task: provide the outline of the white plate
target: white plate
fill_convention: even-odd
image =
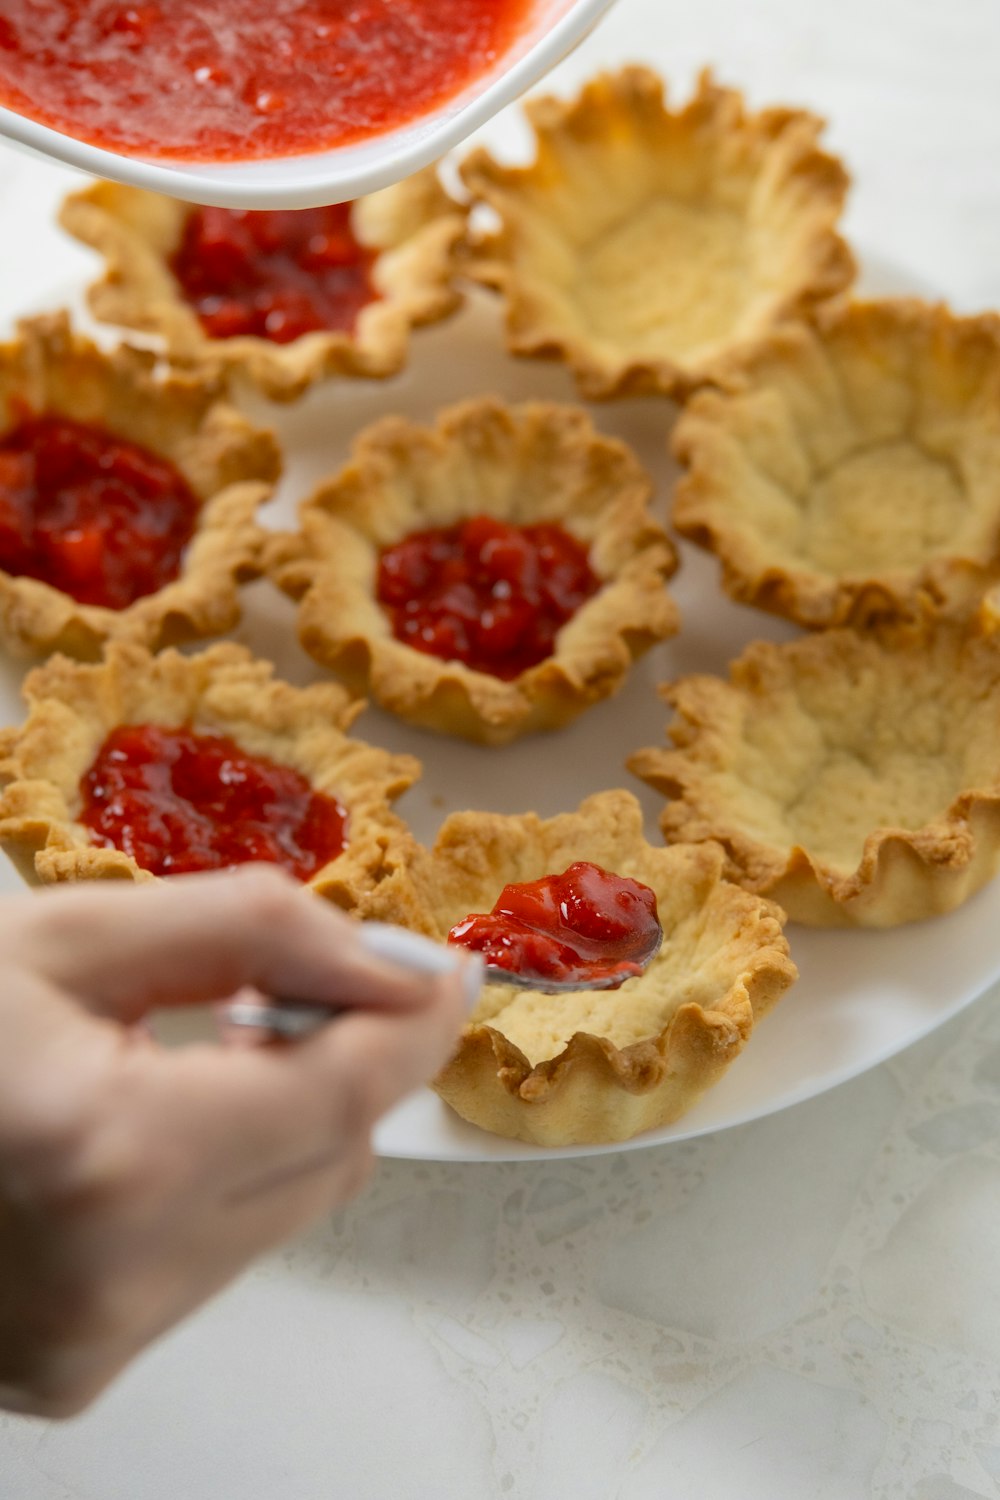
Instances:
[[[940,1025],[1000,978],[1000,943],[996,931],[997,889],[994,885],[949,917],[885,932],[824,932],[793,926],[788,933],[801,976],[722,1081],[682,1121],[619,1146],[550,1152],[489,1136],[457,1119],[429,1090],[413,1096],[382,1121],[375,1147],[384,1156],[445,1160],[486,1161],[633,1149],[722,1129],[798,1103],[873,1066]],[[515,813],[531,808],[546,816],[573,807],[586,795],[609,786],[628,785],[642,801],[653,841],[661,799],[624,772],[623,760],[636,747],[663,742],[667,715],[654,686],[667,677],[689,671],[720,671],[754,636],[785,640],[799,633],[782,622],[727,601],[718,588],[714,561],[685,546],[682,567],[672,586],[682,611],[683,632],[638,663],[622,693],[557,734],[528,739],[498,751],[423,734],[371,708],[358,720],[357,734],[395,750],[411,751],[424,762],[424,777],[398,804],[420,839],[431,840],[446,813],[471,806]],[[478,294],[458,318],[416,336],[409,370],[389,383],[332,382],[288,408],[249,404],[250,411],[278,428],[287,453],[287,474],[268,516],[275,525],[291,524],[296,501],[346,457],[351,437],[362,425],[391,410],[426,420],[444,403],[489,390],[511,398],[573,399],[573,387],[562,368],[503,356],[497,305]],[[281,675],[301,684],[322,675],[296,645],[292,606],[265,583],[246,592],[245,618],[235,637],[276,662]],[[646,398],[590,408],[599,427],[632,443],[656,480],[661,512],[666,504],[673,470],[665,448],[673,409],[663,401]],[[897,269],[869,264],[865,281],[870,291],[922,290]],[[19,719],[18,670],[0,665],[0,722]],[[9,867],[0,886],[17,886]]]
[[[193,202],[244,208],[301,208],[347,200],[377,190],[423,167],[462,141],[539,80],[583,40],[615,0],[537,0],[525,31],[498,63],[458,95],[404,127],[361,143],[312,154],[259,161],[211,164],[164,163],[96,147],[0,106],[0,134],[18,145],[90,173]]]

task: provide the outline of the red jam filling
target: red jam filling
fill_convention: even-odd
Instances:
[[[38,579],[64,591],[81,603],[121,609],[178,577],[183,550],[194,530],[200,503],[180,473],[166,460],[107,431],[51,414],[29,417],[0,437],[0,568],[10,574]]]
[[[460,93],[508,51],[522,29],[534,0],[280,0],[70,0],[4,0],[0,22],[0,102],[38,121],[99,146],[163,159],[250,160],[321,150],[385,133],[419,118]]]
[[[642,883],[609,872],[590,862],[573,863],[563,874],[505,887],[490,914],[472,914],[450,930],[449,940],[480,952],[487,963],[542,982],[611,981],[604,987],[613,988],[640,973],[658,947],[662,936],[654,892]]]
[[[251,861],[275,863],[305,881],[343,850],[347,842],[347,811],[334,799],[319,793],[296,770],[244,752],[229,738],[152,725],[126,726],[113,729],[81,783],[82,821],[92,832],[95,842],[130,854],[141,867],[160,876],[223,868]]]
[[[388,610],[396,637],[414,648],[447,660],[458,660],[475,669],[509,681],[553,653],[557,632],[601,585],[590,566],[586,549],[558,525],[547,523],[518,527],[481,515],[456,526],[417,532],[381,552],[376,597]]]
[[[194,209],[186,220],[181,242],[170,263],[173,273],[207,333],[216,339],[251,334],[283,344],[315,330],[353,331],[361,309],[379,296],[370,277],[376,253],[358,244],[350,225],[350,203],[298,211],[234,211],[221,208]]]

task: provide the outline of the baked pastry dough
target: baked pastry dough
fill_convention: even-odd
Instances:
[[[643,838],[640,806],[627,791],[609,791],[588,798],[578,810],[549,819],[468,812],[446,820],[420,882],[425,930],[442,939],[470,911],[489,911],[505,883],[539,879],[582,859],[650,886],[655,893],[664,936],[662,947],[643,974],[610,991],[577,991],[554,995],[487,984],[454,1057],[434,1082],[438,1093],[464,1118],[494,1133],[547,1146],[620,1141],[678,1118],[721,1075],[745,1045],[754,1026],[797,977],[782,931],[782,914],[771,902],[742,890],[722,877],[723,853],[716,845],[652,847]]]
[[[675,749],[643,749],[630,758],[629,769],[669,797],[660,822],[669,842],[721,842],[727,853],[727,873],[750,890],[773,896],[794,920],[816,926],[893,926],[953,909],[988,881],[1000,865],[1000,635],[974,626],[926,622],[863,634],[842,628],[780,645],[756,642],[731,666],[728,682],[712,676],[688,676],[664,687],[662,695],[677,715],[668,728]]]
[[[719,555],[725,589],[732,597],[816,628],[974,603],[1000,575],[1000,319],[995,314],[965,318],[913,300],[859,303],[819,315],[818,326],[783,329],[748,356],[736,389],[700,392],[684,410],[674,433],[674,453],[687,470],[676,490],[673,519],[680,533]]]
[[[80,603],[68,594],[39,580],[0,572],[0,639],[9,649],[32,652],[62,651],[79,658],[94,659],[108,639],[132,639],[156,650],[162,645],[223,633],[239,620],[238,585],[259,575],[262,533],[254,518],[280,471],[280,451],[271,432],[254,428],[222,395],[218,382],[201,375],[159,370],[150,354],[122,347],[108,354],[74,331],[62,313],[22,322],[13,341],[0,345],[0,433],[19,423],[26,413],[53,413],[104,428],[171,461],[202,503],[195,530],[184,554],[180,577],[120,610]]]
[[[801,111],[778,107],[749,115],[740,93],[719,87],[704,73],[692,101],[675,112],[665,106],[662,82],[647,69],[631,67],[595,78],[569,104],[549,97],[525,105],[537,139],[537,159],[528,167],[503,167],[480,148],[465,161],[461,173],[474,199],[493,208],[501,226],[475,244],[469,274],[505,295],[508,343],[514,353],[564,359],[588,399],[654,391],[677,397],[727,374],[733,361],[775,325],[803,315],[850,285],[854,261],[836,227],[849,182],[842,164],[816,146],[823,122]]]
[[[306,652],[338,673],[349,685],[413,724],[498,745],[530,731],[556,728],[620,687],[634,658],[678,629],[678,613],[663,584],[676,568],[676,553],[649,511],[650,481],[627,447],[597,434],[582,409],[536,402],[512,408],[484,397],[443,411],[431,430],[394,416],[377,422],[358,437],[352,462],[301,506],[301,535],[278,539],[271,554],[275,579],[292,597],[301,599],[298,632]],[[558,632],[555,653],[510,681],[417,650],[395,638],[388,616],[374,598],[379,549],[423,528],[448,526],[483,512],[510,523],[556,522],[584,545],[602,586]]]
[[[296,769],[319,791],[336,797],[349,814],[347,846],[308,882],[309,887],[348,910],[363,914],[374,890],[385,880],[387,897],[403,879],[414,840],[388,805],[419,777],[420,765],[412,756],[392,754],[349,737],[346,731],[362,706],[335,683],[298,689],[274,678],[271,663],[254,659],[244,648],[226,643],[188,657],[170,649],[155,657],[132,644],[112,644],[100,665],[80,665],[58,655],[28,675],[23,688],[30,712],[22,726],[0,731],[0,843],[29,884],[96,878],[147,881],[156,878],[121,850],[96,846],[76,816],[80,809],[80,783],[110,731],[120,724],[156,724],[229,737],[244,751]],[[405,913],[405,896],[396,897]]]
[[[438,321],[456,309],[460,299],[453,283],[457,251],[464,237],[465,211],[445,193],[432,166],[399,183],[355,201],[350,214],[358,242],[378,252],[371,274],[380,296],[362,309],[354,332],[326,331],[306,334],[285,345],[251,335],[216,340],[205,333],[193,308],[185,301],[168,263],[180,240],[191,205],[122,184],[100,181],[64,200],[59,220],[68,232],[100,252],[106,262],[105,276],[90,288],[88,298],[93,315],[106,322],[160,337],[167,355],[176,363],[206,365],[244,376],[274,401],[292,400],[317,381],[336,375],[384,377],[397,373],[406,362],[411,328]]]

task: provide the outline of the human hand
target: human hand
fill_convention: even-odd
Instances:
[[[418,977],[365,952],[363,929],[268,866],[191,877],[145,886],[80,886],[0,901],[0,1407],[47,1416],[71,1415],[90,1402],[143,1347],[220,1288],[252,1259],[358,1191],[369,1172],[371,1127],[382,1113],[444,1063],[478,983],[478,968],[456,953],[454,972],[438,978]],[[200,1045],[164,1050],[138,1022],[158,1008],[221,1000],[247,985],[267,996],[350,1007],[309,1039],[284,1046]]]

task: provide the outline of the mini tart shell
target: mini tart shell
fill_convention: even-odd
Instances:
[[[808,113],[783,107],[749,114],[739,93],[719,87],[704,72],[692,100],[676,112],[666,107],[662,80],[644,68],[631,67],[595,78],[570,103],[543,97],[525,105],[538,142],[536,161],[528,167],[504,167],[479,148],[464,162],[461,173],[474,201],[494,209],[500,227],[473,243],[468,273],[505,296],[508,346],[515,354],[560,359],[570,367],[584,396],[596,399],[651,392],[678,397],[727,375],[734,360],[779,323],[807,315],[819,304],[844,292],[855,276],[854,258],[836,228],[849,184],[843,165],[816,145],[823,123]]]
[[[461,300],[453,285],[456,257],[465,230],[465,210],[446,195],[432,166],[401,182],[353,202],[351,224],[360,243],[378,252],[372,275],[380,297],[363,308],[353,333],[316,331],[284,345],[251,335],[215,340],[204,331],[193,308],[187,303],[168,265],[193,206],[161,195],[103,180],[65,199],[59,221],[68,232],[101,253],[106,263],[105,276],[88,290],[89,307],[99,320],[160,337],[167,355],[176,363],[204,365],[246,378],[273,401],[291,401],[316,382],[337,375],[383,378],[397,373],[406,363],[411,329],[440,320],[455,310]]]
[[[946,308],[913,301],[882,301],[820,312],[815,328],[800,326],[778,332],[746,360],[734,389],[699,392],[682,413],[673,437],[674,454],[686,469],[674,495],[673,520],[681,534],[719,556],[725,590],[732,597],[817,629],[975,604],[1000,574],[1000,316],[957,317]]]
[[[317,893],[360,916],[383,880],[390,892],[408,866],[413,838],[388,805],[420,776],[420,764],[408,755],[392,755],[345,734],[361,707],[334,683],[298,689],[274,678],[271,663],[255,659],[243,648],[226,642],[189,657],[172,650],[155,657],[131,644],[112,644],[100,665],[82,665],[58,656],[28,675],[23,690],[30,711],[23,725],[0,733],[0,843],[29,884],[42,884],[85,879],[124,879],[140,882],[158,879],[121,850],[95,846],[86,827],[77,821],[80,782],[112,728],[124,723],[180,727],[230,737],[245,751],[291,767],[306,777],[317,791],[335,796],[349,813],[347,848],[306,883]]]
[[[444,823],[421,882],[426,931],[443,940],[452,926],[472,911],[489,911],[506,883],[536,880],[583,858],[651,886],[665,933],[662,948],[644,973],[615,991],[548,994],[487,984],[456,1053],[434,1082],[439,1095],[462,1117],[495,1134],[547,1146],[621,1141],[676,1119],[716,1082],[746,1043],[754,1026],[796,978],[776,906],[724,880],[722,851],[716,846],[653,848],[643,838],[640,806],[628,792],[610,791],[590,797],[576,811],[550,819],[471,812],[453,815]]]
[[[351,463],[302,504],[299,536],[279,538],[270,552],[272,574],[284,591],[301,600],[298,629],[303,648],[354,688],[412,724],[486,743],[501,744],[528,732],[557,728],[620,687],[634,658],[678,629],[678,612],[664,585],[678,561],[665,532],[649,515],[650,480],[627,447],[597,434],[582,409],[535,402],[512,408],[486,397],[447,408],[430,430],[394,416],[375,423],[357,438]],[[509,681],[419,651],[394,638],[390,619],[374,597],[380,549],[422,529],[450,526],[483,512],[514,525],[557,522],[586,547],[602,586],[558,632],[555,654]]]
[[[122,347],[108,354],[72,330],[68,318],[60,313],[22,322],[13,341],[0,345],[0,435],[30,413],[54,413],[103,428],[170,461],[202,502],[195,530],[186,550],[178,578],[120,610],[84,604],[45,582],[0,571],[0,639],[8,649],[21,653],[63,652],[81,659],[97,659],[106,641],[130,639],[152,648],[227,632],[240,619],[238,585],[260,575],[263,535],[254,518],[281,469],[280,451],[271,432],[257,429],[223,397],[218,382],[197,374],[158,370],[151,354]]]
[[[682,677],[661,690],[676,716],[667,729],[675,749],[643,749],[630,758],[629,769],[669,798],[660,823],[668,842],[718,842],[727,850],[727,874],[750,890],[775,898],[794,920],[812,926],[889,927],[947,912],[966,900],[1000,869],[1000,633],[973,625],[921,622],[862,633],[842,628],[778,645],[756,641],[731,666],[728,682],[709,675]]]

